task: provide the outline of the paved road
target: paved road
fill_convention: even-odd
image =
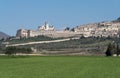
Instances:
[[[62,39],[49,41],[41,41],[35,42],[23,43],[16,44],[6,45],[6,47],[11,46],[20,46],[25,45],[36,44],[47,43],[58,42],[69,41],[71,39],[69,38],[67,39]]]

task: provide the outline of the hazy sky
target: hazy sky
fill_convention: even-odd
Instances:
[[[52,25],[54,25],[56,29],[62,29],[66,27],[75,27],[75,26],[87,23],[92,23],[96,22],[113,20],[119,17],[120,15],[120,0],[0,0],[0,31],[4,32],[10,35],[15,35],[17,30],[18,29],[23,28],[28,29],[32,29],[36,30],[39,25],[43,25],[45,21],[47,21]]]

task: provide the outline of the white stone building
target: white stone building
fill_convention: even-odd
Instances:
[[[17,29],[16,37],[28,37],[28,30],[24,29],[19,29],[18,31]]]
[[[41,26],[38,27],[38,30],[43,31],[41,30],[46,31],[44,30],[49,31],[54,31],[56,29],[52,26],[49,26],[48,22],[45,22],[45,25]]]
[[[29,37],[33,37],[37,36],[42,35],[48,36],[56,33],[55,29],[52,25],[51,27],[46,21],[45,24],[46,25],[40,26],[39,26],[37,30],[31,30],[21,29],[17,30],[16,37],[27,37],[25,38]]]
[[[104,37],[113,36],[119,36],[120,34],[120,22],[116,23],[110,22],[105,22],[97,23],[89,24],[78,26],[74,28],[74,31],[63,31],[65,30],[60,31],[56,31],[54,27],[49,25],[46,21],[45,24],[46,25],[40,26],[39,25],[38,30],[30,30],[22,29],[18,30],[16,36],[19,37],[33,37],[41,35],[52,37],[56,38],[57,36],[57,38],[60,37],[67,37],[80,36],[82,35],[86,37],[94,36],[98,37],[96,36],[106,36]]]

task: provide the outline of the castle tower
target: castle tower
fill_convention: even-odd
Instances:
[[[49,30],[49,26],[48,22],[45,22],[45,29],[48,30]]]

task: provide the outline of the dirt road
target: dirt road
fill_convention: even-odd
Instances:
[[[16,44],[6,45],[6,47],[13,46],[18,46],[27,45],[36,44],[47,43],[58,42],[69,41],[71,39],[69,38],[67,39],[62,39],[49,41],[41,41],[35,42],[23,43]]]

